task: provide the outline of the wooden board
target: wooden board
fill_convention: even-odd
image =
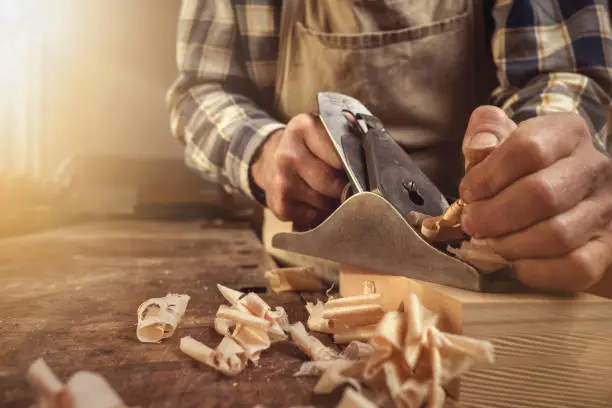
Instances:
[[[560,297],[537,294],[494,294],[473,292],[412,280],[405,277],[382,274],[343,264],[340,271],[340,294],[345,297],[362,293],[364,281],[374,281],[376,292],[381,293],[386,309],[397,309],[407,293],[415,293],[424,305],[441,316],[441,328],[446,331],[492,341],[496,351],[496,362],[493,366],[475,369],[463,377],[460,384],[454,384],[449,390],[459,401],[462,407],[589,407],[612,407],[612,300],[588,294]]]
[[[317,379],[291,377],[306,358],[290,343],[278,344],[263,354],[259,368],[250,366],[238,377],[228,378],[196,363],[177,349],[180,336],[190,335],[214,347],[221,340],[212,327],[213,317],[219,305],[225,302],[217,292],[216,282],[238,289],[263,288],[265,284],[262,272],[273,265],[252,231],[226,227],[202,229],[198,222],[117,221],[86,225],[0,241],[0,365],[0,407],[28,407],[32,402],[32,392],[24,379],[25,369],[41,355],[63,380],[80,369],[94,370],[105,376],[128,404],[146,407],[251,407],[257,404],[282,407],[293,405],[335,406],[337,396],[314,396],[311,391]],[[142,344],[136,340],[136,308],[147,298],[163,296],[169,291],[189,294],[191,298],[185,317],[174,336],[161,344]],[[283,305],[293,321],[304,320],[308,316],[297,294],[261,294],[273,306]]]

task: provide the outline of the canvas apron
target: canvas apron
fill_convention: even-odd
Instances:
[[[471,110],[485,103],[495,83],[495,70],[488,48],[481,0],[285,0],[281,12],[280,47],[276,83],[276,107],[278,116],[285,121],[300,113],[317,113],[316,94],[321,91],[335,91],[355,97],[381,119],[390,133],[440,189],[449,197],[456,197],[458,184],[463,174],[461,143]],[[280,223],[267,209],[264,217],[263,240],[270,253],[282,261],[294,264],[314,261],[308,258],[270,248],[270,239],[277,231],[291,231],[291,223]],[[327,263],[328,275],[335,268]]]

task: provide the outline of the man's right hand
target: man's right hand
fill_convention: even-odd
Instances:
[[[266,194],[266,205],[280,220],[293,222],[297,228],[307,228],[320,223],[338,206],[341,193],[347,181],[341,162],[321,122],[311,115],[301,114],[292,118],[284,129],[276,132],[269,137],[263,145],[251,168],[253,180]]]

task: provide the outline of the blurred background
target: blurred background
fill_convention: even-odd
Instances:
[[[62,224],[103,217],[207,217],[218,222],[229,219],[258,224],[258,210],[241,198],[228,196],[220,187],[204,181],[184,167],[181,144],[170,135],[165,94],[176,75],[175,56],[175,40],[180,0],[0,0],[0,236],[28,232]]]

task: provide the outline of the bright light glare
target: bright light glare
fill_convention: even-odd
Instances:
[[[0,0],[0,169],[31,172],[36,170],[37,140],[40,125],[43,65],[43,46],[52,40],[57,21],[56,9],[57,2],[38,0]]]
[[[54,9],[53,2],[41,0],[0,0],[0,22],[3,31],[25,34],[43,33],[51,24],[53,20],[53,11]]]

